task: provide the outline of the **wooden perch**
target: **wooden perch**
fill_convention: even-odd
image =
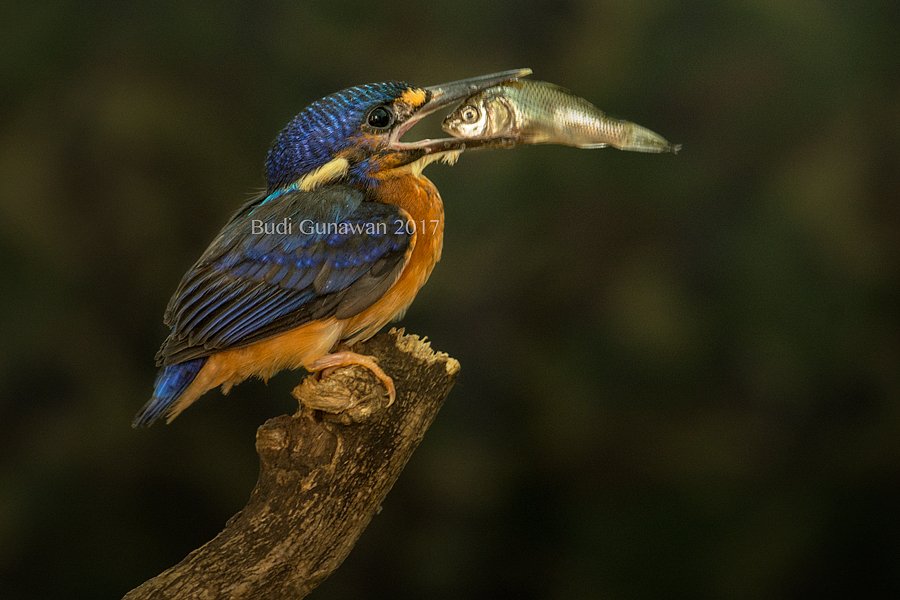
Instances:
[[[297,599],[307,595],[341,564],[383,501],[438,412],[459,371],[459,363],[445,354],[433,352],[427,342],[393,329],[353,348],[356,352],[376,356],[382,369],[393,377],[397,392],[396,402],[387,408],[384,390],[371,373],[359,367],[341,368],[321,380],[310,377],[293,391],[301,406],[296,415],[272,418],[258,429],[256,445],[260,460],[260,476],[246,507],[228,521],[222,532],[174,566],[126,594],[125,600],[242,598]],[[333,415],[323,412],[353,405]]]

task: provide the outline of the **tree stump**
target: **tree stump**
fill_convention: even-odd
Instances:
[[[246,506],[228,521],[223,531],[175,565],[126,594],[125,600],[246,598],[295,599],[305,597],[342,563],[376,512],[440,409],[457,376],[460,363],[445,354],[432,351],[428,343],[394,328],[354,347],[354,351],[376,357],[383,370],[393,378],[397,392],[396,401],[388,407],[383,387],[369,371],[359,367],[340,368],[320,379],[309,377],[293,391],[301,406],[294,416],[283,415],[269,420],[257,430],[256,448],[260,458],[260,476]],[[331,415],[329,407],[344,408]]]

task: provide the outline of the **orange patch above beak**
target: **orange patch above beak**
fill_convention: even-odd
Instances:
[[[426,90],[419,88],[410,88],[402,93],[400,100],[412,107],[417,108],[423,105],[426,100]]]

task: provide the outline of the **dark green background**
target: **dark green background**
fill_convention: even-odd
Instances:
[[[306,103],[348,85],[397,78],[424,85],[516,67],[533,67],[536,77],[565,85],[609,111],[652,128],[685,147],[678,157],[544,146],[464,155],[455,168],[437,165],[427,171],[444,196],[447,218],[444,258],[403,323],[461,361],[463,373],[447,404],[377,517],[343,567],[315,593],[314,598],[740,598],[881,597],[900,592],[900,292],[900,155],[900,92],[897,2],[648,1],[484,3],[470,0],[447,3],[147,3],[141,7],[109,2],[8,3],[0,12],[0,240],[2,339],[0,367],[0,598],[114,598],[176,561],[215,534],[247,498],[256,478],[255,430],[266,418],[294,409],[288,392],[301,375],[284,372],[268,385],[246,382],[227,397],[212,392],[171,426],[135,431],[128,424],[150,393],[164,307],[177,282],[233,210],[262,185],[266,145]]]

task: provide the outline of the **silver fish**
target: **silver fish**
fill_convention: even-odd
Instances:
[[[601,148],[609,146],[623,150],[654,153],[678,153],[681,144],[672,144],[655,132],[634,123],[609,117],[588,101],[557,85],[540,81],[515,81],[478,92],[464,100],[458,108],[444,119],[442,127],[445,132],[459,138],[512,137],[518,142],[529,144],[552,143],[584,148]]]

